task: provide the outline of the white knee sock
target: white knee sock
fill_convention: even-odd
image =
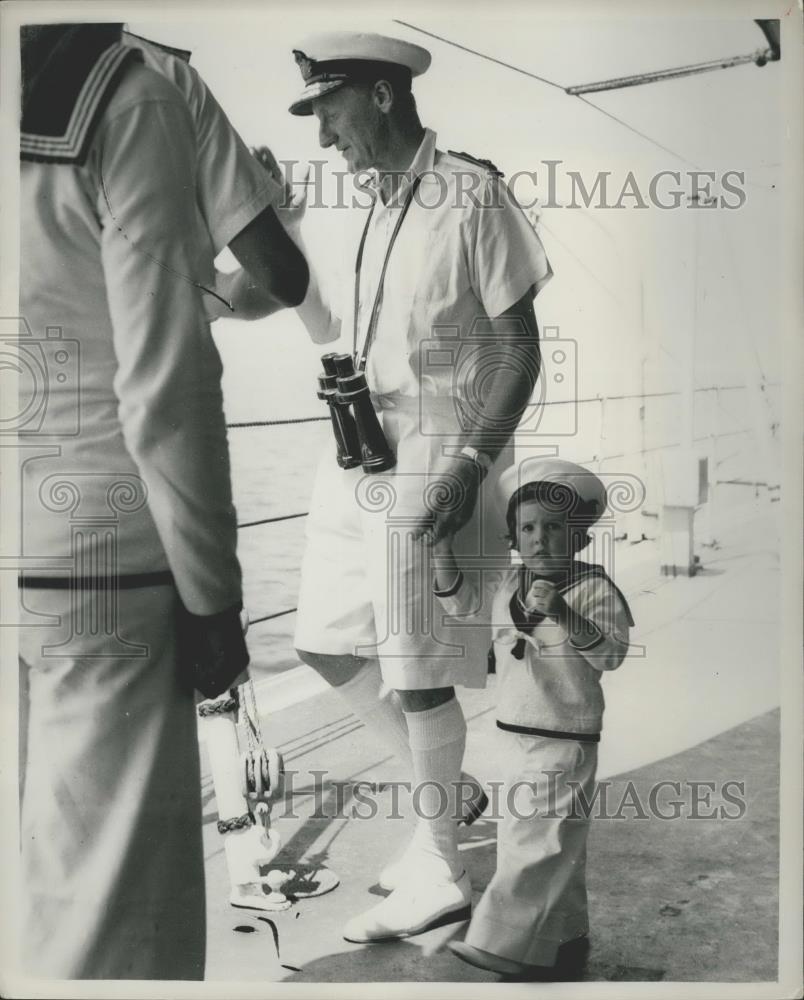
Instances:
[[[457,849],[457,825],[455,821],[456,797],[455,782],[459,780],[466,739],[466,724],[459,702],[454,698],[438,706],[424,711],[406,713],[414,777],[414,804],[418,806],[417,824],[412,847],[416,864],[425,878],[451,882],[460,877],[464,868]]]
[[[378,660],[368,660],[355,676],[345,683],[334,688],[371,733],[392,753],[397,756],[409,766],[410,758],[406,720],[398,700],[390,690],[383,689],[380,667]]]

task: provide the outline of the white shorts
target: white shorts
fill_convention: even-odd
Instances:
[[[438,432],[438,406],[422,424],[417,399],[396,402],[385,400],[381,416],[386,437],[397,455],[397,466],[383,474],[365,474],[362,469],[342,470],[336,464],[334,442],[327,448],[319,463],[306,529],[307,546],[303,560],[295,639],[296,649],[319,653],[379,658],[384,683],[401,691],[458,685],[485,687],[490,634],[487,626],[450,625],[432,590],[431,550],[411,538],[411,529],[424,509],[423,497],[430,469],[448,438]],[[476,539],[479,525],[474,517],[458,537]]]

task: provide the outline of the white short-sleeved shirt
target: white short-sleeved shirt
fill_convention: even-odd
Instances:
[[[435,133],[428,128],[407,175],[421,179],[389,259],[376,331],[368,359],[367,376],[371,389],[380,394],[423,395],[457,395],[471,376],[471,366],[461,366],[458,345],[476,336],[488,319],[497,317],[527,294],[536,295],[552,274],[542,243],[500,176],[492,169],[470,159],[437,150]],[[367,229],[361,265],[358,316],[358,348],[363,344],[377,291],[384,255],[411,182],[407,176],[387,205],[377,196]],[[351,340],[354,327],[354,287],[345,280],[340,312],[342,330]],[[355,259],[367,212],[361,213],[353,234]]]
[[[198,153],[196,184],[197,200],[211,238],[216,256],[250,222],[265,208],[278,202],[283,195],[282,189],[253,157],[200,75],[185,59],[171,53],[170,49],[129,33],[124,33],[123,41],[142,52],[144,63],[171,81],[185,98],[195,124]]]
[[[240,571],[236,556],[236,523],[231,494],[229,460],[220,384],[221,364],[203,309],[202,288],[214,283],[214,248],[276,199],[276,188],[212,105],[204,102],[200,120],[179,88],[151,66],[130,67],[104,110],[84,164],[21,163],[21,252],[20,309],[31,330],[30,354],[46,358],[46,419],[23,455],[23,555],[41,559],[39,573],[48,574],[47,560],[79,560],[86,569],[99,556],[106,571],[127,574],[171,569],[184,604],[197,615],[219,612],[240,598]],[[227,198],[231,198],[236,222],[227,221]]]
[[[330,447],[323,456],[311,504],[297,620],[296,646],[315,652],[364,654],[376,644],[384,679],[393,688],[418,689],[459,684],[482,687],[486,680],[486,647],[483,624],[470,635],[462,628],[456,642],[428,626],[432,608],[420,582],[430,574],[421,568],[425,550],[393,535],[399,523],[422,512],[429,470],[436,465],[444,438],[460,433],[453,399],[471,375],[471,361],[464,366],[460,352],[475,330],[545,284],[551,273],[541,242],[497,175],[480,164],[436,151],[434,132],[427,130],[409,172],[422,177],[389,259],[375,340],[369,354],[367,372],[370,389],[387,397],[381,405],[383,428],[398,460],[393,470],[371,478],[380,494],[394,497],[394,513],[354,496],[363,470],[340,471]],[[365,335],[388,243],[410,187],[404,179],[395,197],[385,206],[378,197],[372,213],[356,212],[350,263],[355,261],[363,227],[369,222],[362,256],[358,347]],[[314,339],[322,343],[340,333],[351,338],[355,270],[344,278],[340,308],[326,309],[314,282],[299,312]],[[466,539],[476,539],[477,525],[467,525]],[[420,356],[429,362],[425,371],[418,366]],[[427,346],[435,328],[437,341]]]

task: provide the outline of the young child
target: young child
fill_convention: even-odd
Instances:
[[[589,822],[582,805],[592,803],[604,703],[600,675],[619,666],[627,653],[632,617],[626,601],[602,567],[575,558],[590,542],[587,530],[606,510],[606,490],[597,476],[575,463],[549,457],[508,469],[500,479],[511,547],[520,555],[522,565],[507,572],[492,594],[480,596],[469,572],[464,579],[447,541],[436,546],[435,593],[448,615],[476,617],[491,606],[492,640],[498,678],[497,725],[505,742],[506,780],[500,794],[497,869],[473,915],[465,941],[449,943],[452,951],[468,963],[516,978],[548,978],[557,960],[587,945],[588,924],[585,873],[586,848]],[[560,946],[577,941],[558,956]]]

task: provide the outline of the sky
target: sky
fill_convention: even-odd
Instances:
[[[132,31],[191,50],[193,61],[248,144],[269,144],[279,160],[327,160],[327,169],[344,169],[338,153],[318,147],[315,119],[292,117],[286,110],[302,85],[291,52],[313,30],[359,28],[401,36],[431,49],[432,68],[414,84],[422,120],[438,132],[439,145],[493,160],[508,175],[536,171],[537,183],[521,178],[515,194],[547,198],[547,160],[557,160],[557,201],[570,201],[569,172],[576,171],[589,189],[599,171],[609,171],[610,201],[615,201],[630,172],[645,200],[651,178],[659,171],[680,171],[684,203],[691,192],[689,171],[743,171],[745,202],[738,210],[637,208],[633,197],[621,209],[542,207],[538,226],[556,275],[536,304],[540,325],[577,344],[577,394],[673,390],[689,384],[691,371],[697,386],[778,377],[780,368],[779,253],[781,143],[784,125],[779,64],[755,65],[589,96],[602,111],[565,94],[563,86],[746,53],[765,46],[764,37],[751,19],[558,19],[541,15],[538,7],[498,8],[500,14],[402,15],[411,25],[344,17],[328,22],[282,14],[270,5],[237,15],[229,8],[185,20],[129,23]],[[246,420],[285,413],[308,414],[316,408],[312,387],[318,359],[294,315],[286,313],[250,325],[221,320],[214,329],[224,360],[229,419]],[[309,209],[304,231],[314,267],[335,292],[341,284],[343,211]],[[501,66],[467,48],[517,68]],[[535,74],[560,86],[552,86],[525,74]],[[676,186],[670,178],[661,192]]]

